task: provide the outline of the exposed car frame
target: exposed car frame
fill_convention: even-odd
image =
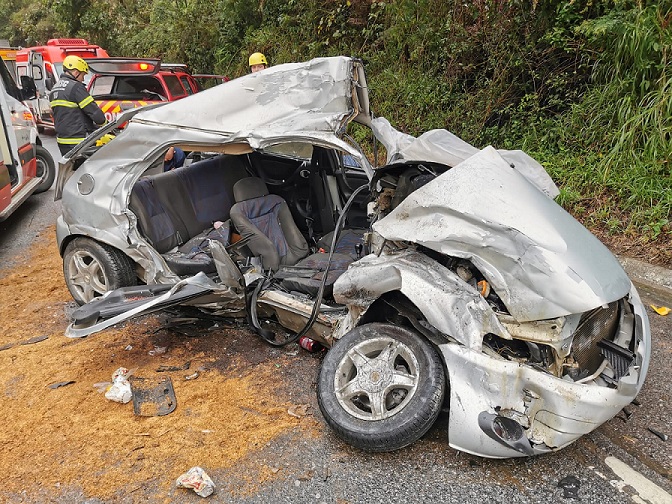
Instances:
[[[329,347],[318,378],[318,400],[326,420],[343,439],[365,450],[383,451],[401,448],[420,438],[433,424],[445,401],[450,408],[449,441],[452,447],[482,456],[499,458],[532,455],[560,449],[615,415],[638,394],[647,373],[650,354],[650,332],[646,313],[635,289],[616,259],[597,239],[552,200],[559,192],[539,163],[520,151],[479,150],[442,129],[415,138],[398,132],[383,118],[371,119],[364,68],[358,60],[340,57],[277,66],[231,81],[178,102],[121,114],[116,124],[128,121],[126,129],[106,145],[95,149],[96,140],[115,128],[115,123],[102,128],[64,158],[56,189],[64,204],[56,231],[68,285],[79,302],[91,301],[75,312],[68,336],[86,336],[136,314],[184,303],[225,316],[250,316],[259,335],[276,344],[254,321],[269,316],[298,335],[308,335]],[[187,207],[179,195],[188,190],[173,183],[198,184],[190,177],[208,163],[192,164],[176,174],[151,174],[169,146],[179,146],[188,151],[218,154],[207,161],[229,171],[263,178],[274,196],[283,196],[306,243],[327,249],[319,258],[334,266],[340,227],[359,228],[366,213],[370,229],[353,235],[358,241],[327,295],[324,291],[329,276],[321,269],[317,289],[300,291],[295,262],[268,269],[265,258],[244,251],[253,237],[244,233],[240,242],[211,239],[223,223],[216,220],[201,243],[209,244],[202,258],[214,264],[211,273],[177,274],[175,269],[184,265],[179,247],[190,242],[172,230],[158,235],[151,223],[170,215],[137,205],[139,186],[150,192],[169,186],[167,195],[151,201],[189,213],[194,205],[207,213],[200,200]],[[376,169],[345,134],[351,120],[371,128],[388,153],[387,164]],[[230,194],[210,186],[200,189],[219,203]],[[306,204],[299,195],[308,186],[308,202],[324,201],[326,205]],[[238,177],[222,183],[232,185],[246,179]],[[321,201],[310,190],[323,189]],[[234,191],[237,203],[247,199]]]

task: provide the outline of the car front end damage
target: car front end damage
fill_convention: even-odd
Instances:
[[[430,163],[405,162],[378,176],[371,254],[352,265],[334,286],[334,297],[350,309],[339,330],[344,335],[358,327],[382,320],[409,327],[424,336],[440,354],[445,367],[449,412],[448,443],[457,449],[484,457],[501,458],[535,455],[560,449],[609,420],[636,397],[646,376],[650,354],[650,330],[646,313],[636,290],[612,254],[592,235],[548,197],[521,170],[517,170],[490,147],[424,182],[421,178],[438,167]],[[395,201],[394,193],[408,186],[414,189]]]
[[[511,346],[523,349],[517,352],[501,341],[484,345],[482,351],[476,351],[454,342],[438,345],[448,371],[450,393],[449,443],[452,447],[473,454],[499,458],[541,454],[564,447],[608,421],[636,397],[646,377],[650,351],[649,321],[634,286],[628,296],[617,302],[584,314],[578,327],[566,341],[572,350],[562,359],[563,346],[544,346],[529,339],[525,325],[519,326],[520,332],[512,332]],[[549,362],[533,354],[538,351],[549,354]],[[569,324],[569,317],[556,323]],[[570,378],[574,372],[577,380]]]

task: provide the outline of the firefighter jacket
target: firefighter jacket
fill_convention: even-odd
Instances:
[[[84,85],[64,71],[59,81],[53,87],[50,93],[50,104],[53,115],[58,144],[74,146],[83,141],[87,135],[106,122],[104,114],[89,94]]]

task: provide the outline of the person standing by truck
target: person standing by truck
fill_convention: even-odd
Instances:
[[[89,69],[88,64],[80,57],[71,55],[66,57],[63,62],[64,70],[59,81],[53,87],[50,94],[50,105],[53,112],[57,141],[60,152],[64,155],[85,139],[87,135],[106,122],[105,115],[88,92],[82,82]]]

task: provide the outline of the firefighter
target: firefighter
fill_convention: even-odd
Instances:
[[[263,53],[258,52],[254,52],[256,53],[251,54],[249,58],[249,65],[251,73],[257,72],[266,68],[268,64],[266,58]]]
[[[61,153],[64,155],[85,139],[85,137],[106,122],[105,115],[95,102],[82,83],[89,69],[88,64],[78,56],[70,55],[65,58],[63,62],[64,71],[60,79],[53,87],[50,93],[50,105],[52,109],[58,145]]]

